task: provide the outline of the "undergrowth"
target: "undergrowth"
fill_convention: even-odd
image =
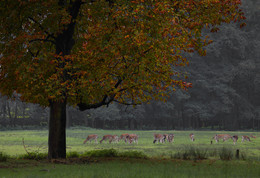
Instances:
[[[9,157],[9,156],[2,152],[0,152],[0,162],[6,162]]]
[[[222,147],[221,149],[217,150],[218,149],[210,150],[210,151],[206,149],[190,146],[191,147],[186,147],[171,156],[171,158],[177,159],[188,160],[200,160],[207,159],[210,157],[215,156],[213,157],[218,157],[222,160],[233,160],[234,158],[244,160],[248,159],[247,158],[246,154],[244,152],[240,152],[240,154],[235,156],[236,150],[233,149],[228,147]]]

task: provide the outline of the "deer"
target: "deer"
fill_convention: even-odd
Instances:
[[[134,134],[129,134],[126,138],[127,142],[131,144],[132,142],[133,144],[133,142],[138,144],[138,135]]]
[[[189,134],[191,141],[194,142],[195,140],[194,136],[195,137],[196,136],[192,133],[190,134]]]
[[[154,134],[154,139],[153,143],[157,143],[155,142],[160,143],[158,142],[163,143],[164,137],[165,139],[164,135],[160,134]]]
[[[163,142],[166,143],[164,142],[169,141],[169,134],[163,134],[164,137]]]
[[[235,135],[233,137],[232,135],[233,144],[235,145],[238,139],[238,137],[239,136]]]
[[[129,134],[127,133],[125,134],[121,134],[120,139],[119,137],[119,141],[123,139],[125,142],[126,144],[127,142],[127,136],[129,136]]]
[[[116,142],[117,144],[118,140],[118,136],[116,135],[104,135],[102,139],[100,141],[101,144],[102,142],[108,140],[111,145],[111,142]]]
[[[168,142],[172,143],[174,140],[174,134],[168,134]]]
[[[223,139],[223,142],[233,137],[228,134],[217,134],[212,138],[215,139],[216,143],[220,142],[219,141],[219,139]]]
[[[242,141],[240,142],[244,142],[244,140],[251,142],[250,138],[247,136],[242,136]]]
[[[96,134],[91,134],[93,135],[88,135],[88,136],[83,143],[84,144],[89,141],[91,142],[92,140],[96,140],[95,141],[96,144],[97,142],[98,135]]]
[[[251,138],[255,138],[257,137],[251,134],[250,135]]]

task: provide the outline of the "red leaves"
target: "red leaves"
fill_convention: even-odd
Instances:
[[[187,90],[188,88],[192,88],[192,83],[186,82],[182,82],[182,86],[184,90]]]
[[[101,1],[81,6],[81,16],[74,20],[75,26],[73,40],[66,36],[68,44],[61,44],[59,50],[56,49],[57,45],[53,42],[60,34],[64,33],[72,21],[72,17],[69,13],[71,7],[67,6],[61,7],[50,1],[28,3],[23,3],[23,11],[18,11],[22,14],[16,14],[17,2],[13,1],[6,5],[6,14],[9,18],[1,18],[1,37],[3,48],[3,56],[0,61],[2,69],[0,76],[1,91],[8,94],[14,88],[22,94],[24,99],[28,101],[38,102],[43,105],[48,103],[48,99],[62,99],[66,98],[73,104],[77,104],[78,95],[83,96],[89,103],[97,101],[105,95],[116,95],[116,98],[122,102],[129,100],[137,102],[143,102],[153,98],[163,98],[168,95],[169,90],[173,90],[177,85],[186,90],[193,85],[180,80],[186,75],[179,72],[175,68],[189,65],[187,59],[183,56],[183,52],[192,53],[196,51],[201,55],[207,54],[204,47],[212,42],[200,33],[204,27],[211,28],[211,32],[218,32],[220,24],[245,20],[243,12],[239,8],[240,0],[221,0],[197,1],[191,0],[169,1],[155,1],[133,0],[131,1],[116,1],[117,5],[113,7]],[[61,49],[70,49],[66,53],[54,54]],[[75,42],[75,46],[68,46],[70,40]],[[35,17],[28,21],[28,16]],[[246,26],[242,22],[239,27]],[[14,29],[10,33],[7,29]],[[120,86],[116,84],[121,80]],[[7,84],[3,88],[2,83]]]
[[[219,30],[219,28],[215,27],[213,28],[212,28],[210,32],[215,33],[213,32],[218,32]]]
[[[242,28],[246,26],[246,23],[241,23],[240,26],[240,28]]]

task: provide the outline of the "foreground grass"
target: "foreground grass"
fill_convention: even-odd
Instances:
[[[122,177],[126,178],[131,177],[138,178],[136,177],[149,178],[156,177],[160,178],[175,177],[248,177],[260,177],[260,142],[259,138],[254,139],[250,142],[241,143],[241,135],[252,135],[260,136],[255,132],[232,132],[194,131],[196,142],[191,142],[188,136],[192,131],[131,131],[109,130],[85,129],[67,129],[67,149],[68,155],[77,157],[64,160],[54,160],[49,163],[46,159],[34,160],[23,160],[21,155],[25,155],[29,152],[39,156],[47,153],[47,143],[48,130],[34,131],[0,131],[0,151],[2,159],[0,162],[0,178],[5,177],[89,177],[108,178],[115,177]],[[120,135],[123,133],[135,133],[139,135],[139,140],[138,144],[126,144],[122,142],[115,144],[110,144],[106,143],[102,144],[90,143],[82,144],[88,134],[99,134],[99,141],[103,135],[110,134],[115,134]],[[239,135],[239,141],[235,146],[232,141],[215,143],[211,144],[211,138],[217,133],[227,133],[233,135]],[[152,143],[154,133],[175,133],[175,139],[174,143],[157,144]],[[222,161],[219,155],[230,153],[234,154],[239,148],[241,155],[247,155],[238,161],[234,157],[229,161]],[[106,153],[106,149],[112,149],[112,152],[125,153],[118,156],[108,157],[101,154]],[[204,157],[204,150],[207,150],[206,160],[195,160],[193,154],[202,158]],[[175,158],[186,159],[188,158],[192,160],[180,160]],[[85,158],[78,156],[85,154]],[[140,159],[135,159],[137,154]],[[143,154],[149,157],[142,157]]]
[[[221,161],[207,160],[194,162],[194,161],[169,160],[155,159],[120,159],[110,158],[108,159],[98,159],[82,163],[77,163],[67,160],[67,162],[58,163],[50,163],[46,161],[10,160],[4,163],[0,163],[0,177],[10,178],[11,177],[17,177],[21,178],[26,177],[53,177],[58,178],[69,177],[78,178],[82,177],[112,178],[120,177],[129,178],[149,178],[160,177],[164,178],[177,177],[179,178],[184,177],[201,177],[199,178],[208,177],[244,177],[242,178],[251,177],[260,177],[260,168],[259,170],[260,163],[256,161]]]

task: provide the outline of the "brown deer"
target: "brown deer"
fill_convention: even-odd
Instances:
[[[104,135],[102,139],[101,141],[100,139],[100,143],[102,143],[102,142],[107,140],[110,142],[108,143],[115,142],[117,143],[118,141],[118,136],[116,135]]]
[[[160,143],[158,142],[163,143],[164,137],[164,135],[160,134],[154,134],[154,139],[153,143],[157,143],[155,142]]]
[[[242,136],[242,141],[240,142],[244,142],[244,140],[251,142],[250,138],[247,136]]]
[[[129,144],[133,143],[133,142],[138,144],[138,135],[134,134],[129,134],[126,138],[128,143],[131,143]]]
[[[219,142],[219,139],[223,139],[223,142],[233,137],[228,134],[217,134],[212,138],[215,139],[216,143]]]
[[[168,136],[168,140],[171,144],[174,140],[174,134],[169,134]]]
[[[121,137],[120,135],[119,141],[122,140],[124,140],[126,144],[127,142],[127,136],[129,136],[129,134],[127,133],[125,134],[121,134]]]
[[[194,142],[195,140],[194,136],[195,137],[196,136],[192,133],[190,134],[189,134],[191,141]]]
[[[164,137],[163,142],[166,143],[164,142],[169,141],[169,134],[163,134]]]
[[[91,142],[92,140],[96,140],[95,141],[96,144],[97,142],[98,135],[94,134],[90,135],[88,135],[88,136],[83,143],[84,144],[89,141]]]
[[[239,136],[235,135],[233,137],[232,135],[233,144],[235,145],[237,143],[238,137]]]
[[[255,138],[257,137],[251,134],[250,135],[251,138]]]

